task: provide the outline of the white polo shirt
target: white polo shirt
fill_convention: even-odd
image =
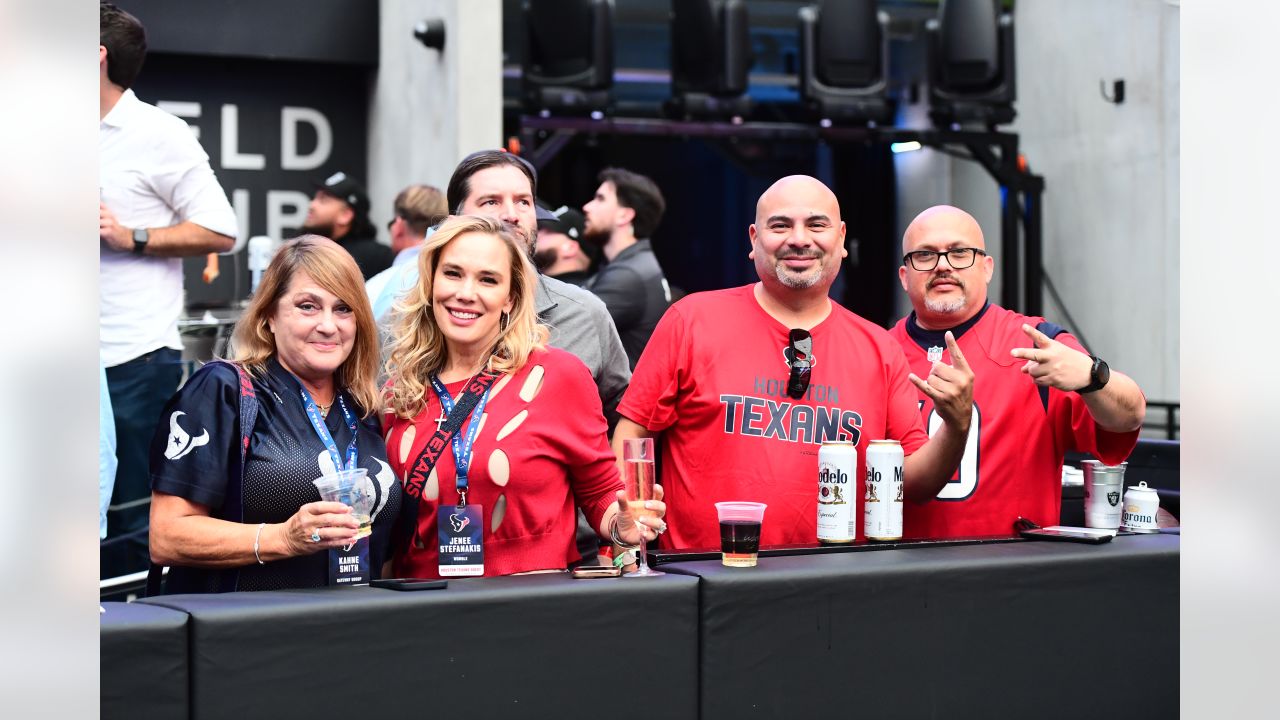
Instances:
[[[183,120],[141,101],[128,89],[100,123],[99,164],[101,199],[125,228],[163,228],[190,221],[231,238],[237,236],[237,220],[225,193],[216,180],[208,157]],[[100,345],[103,364],[110,368],[162,347],[183,348],[176,324],[184,306],[182,258],[159,258],[112,250],[100,242]]]

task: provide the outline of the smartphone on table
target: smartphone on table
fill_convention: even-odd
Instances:
[[[370,580],[370,587],[376,587],[404,591],[430,590],[447,588],[447,580],[439,579],[395,578],[382,578]]]

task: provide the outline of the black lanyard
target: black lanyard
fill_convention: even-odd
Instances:
[[[461,426],[465,419],[471,415],[473,409],[497,378],[497,374],[481,373],[469,382],[463,394],[448,415],[446,420],[428,441],[414,462],[406,476],[405,485],[406,493],[416,500],[421,498],[422,489],[427,479],[453,435]],[[407,503],[413,508],[416,514],[417,503]]]

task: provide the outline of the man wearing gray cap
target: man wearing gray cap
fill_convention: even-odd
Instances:
[[[596,247],[582,242],[585,220],[582,214],[574,209],[563,205],[553,210],[539,202],[539,209],[550,213],[553,217],[549,219],[538,219],[538,232],[534,253],[534,261],[540,272],[557,280],[581,287],[590,279],[592,267],[598,259],[600,253]]]
[[[375,240],[376,231],[368,219],[369,199],[362,185],[346,173],[340,171],[315,184],[316,192],[309,206],[302,232],[322,235],[335,241],[352,255],[366,280],[388,268],[394,259],[394,253],[390,247]]]

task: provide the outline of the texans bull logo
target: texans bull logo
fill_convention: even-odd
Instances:
[[[450,514],[449,519],[454,533],[459,533],[470,524],[470,518],[465,516],[460,517],[456,514]]]
[[[199,447],[208,444],[210,437],[208,431],[202,428],[202,434],[194,438],[179,425],[178,418],[186,414],[182,411],[173,411],[170,420],[170,431],[164,455],[168,460],[178,460]]]
[[[794,360],[795,353],[790,346],[782,347],[782,353],[788,368],[790,368]],[[807,355],[801,351],[799,359],[803,362],[807,362],[811,369],[816,366],[816,357],[811,353]]]

